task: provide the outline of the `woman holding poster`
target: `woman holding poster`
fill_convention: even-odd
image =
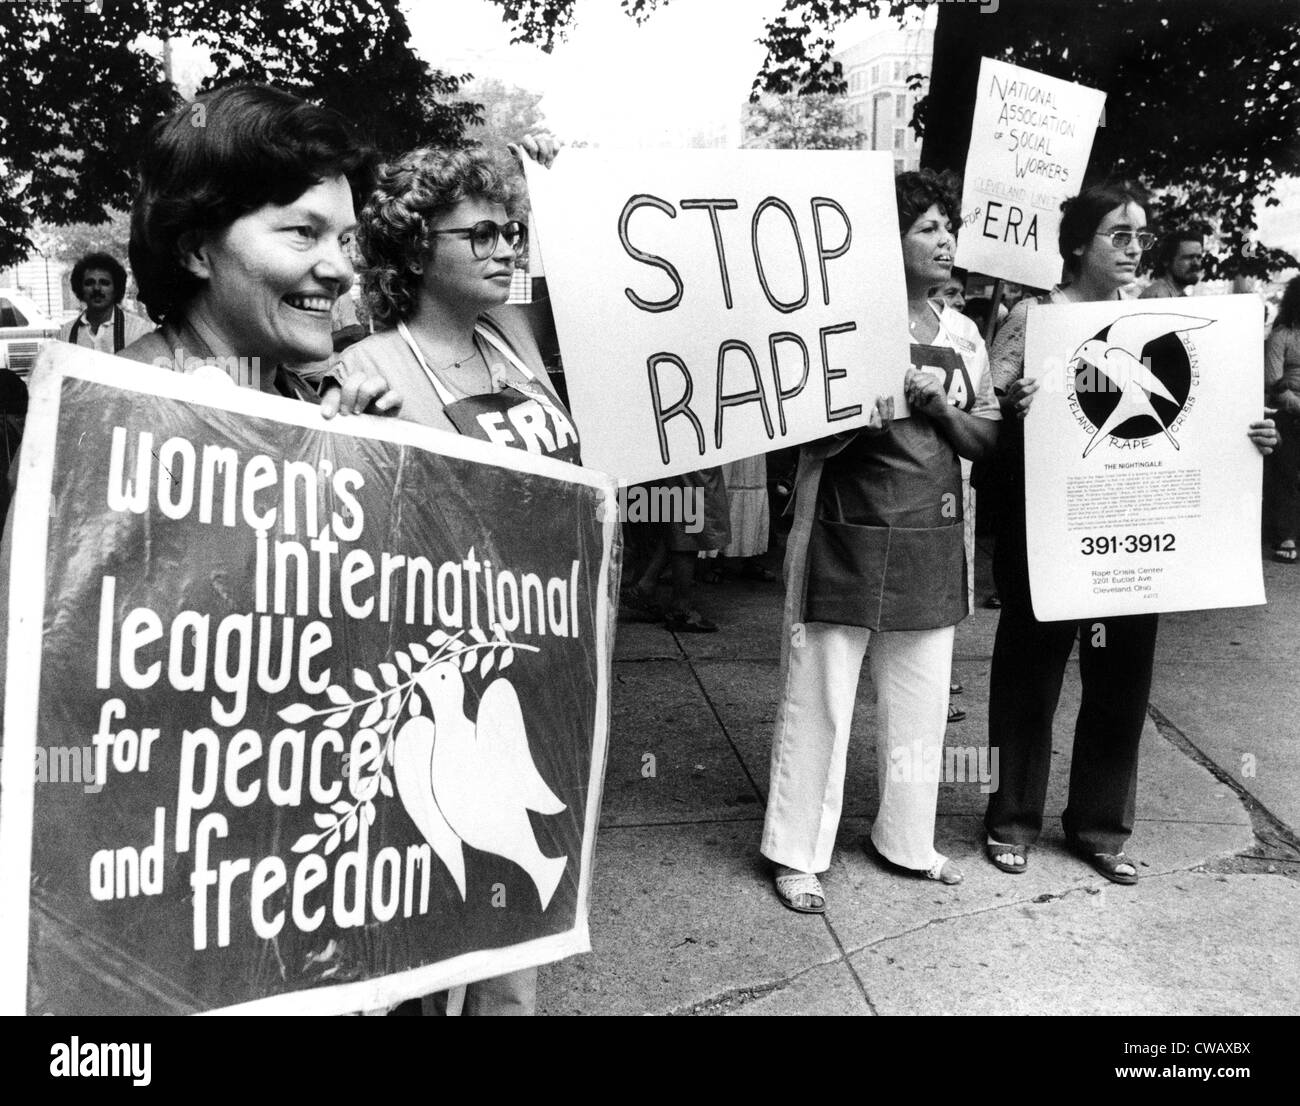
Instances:
[[[782,660],[783,691],[773,738],[769,795],[761,852],[776,864],[775,887],[783,905],[800,912],[823,913],[826,899],[816,874],[829,867],[840,813],[848,743],[858,680],[869,640],[880,730],[877,741],[881,802],[870,840],[891,864],[948,884],[961,882],[961,871],[934,848],[935,808],[947,710],[954,627],[967,613],[960,462],[985,457],[995,445],[999,412],[987,371],[988,357],[974,323],[927,296],[951,274],[959,209],[953,180],[926,170],[898,176],[896,194],[912,341],[912,366],[900,369],[912,417],[893,422],[892,400],[878,400],[870,429],[804,446],[797,481],[796,518],[787,550],[787,592]]]
[[[517,164],[483,150],[447,151],[417,149],[382,167],[377,185],[362,214],[358,238],[366,264],[363,282],[372,316],[382,329],[344,351],[341,358],[345,379],[382,373],[397,384],[407,399],[399,416],[430,427],[579,464],[578,434],[566,409],[547,384],[546,371],[526,318],[506,305],[517,257],[527,248],[527,227],[515,214],[522,201],[523,183]],[[531,967],[430,996],[425,1001],[435,1012],[480,1015],[528,1015],[534,1012],[537,971]],[[548,166],[557,152],[550,137],[527,137],[519,148]]]
[[[1038,622],[1030,601],[1025,526],[1023,435],[1019,422],[1029,412],[1038,384],[1024,364],[1026,322],[1034,301],[1019,302],[994,340],[991,352],[993,380],[1009,423],[999,452],[996,515],[998,526],[993,573],[1003,605],[995,641],[990,685],[989,745],[1000,752],[1000,787],[990,795],[985,821],[987,858],[998,868],[1013,875],[1025,872],[1029,850],[1041,831],[1052,750],[1052,722],[1075,637],[1079,637],[1082,702],[1075,729],[1068,804],[1061,818],[1069,847],[1108,880],[1125,885],[1137,882],[1137,866],[1122,850],[1133,829],[1139,742],[1147,710],[1157,629],[1157,615],[1138,615],[1077,622]],[[1121,298],[1121,289],[1132,283],[1143,251],[1155,242],[1147,229],[1147,195],[1135,184],[1113,183],[1090,187],[1064,204],[1058,240],[1067,280],[1037,303],[1081,303]],[[1262,453],[1268,454],[1279,438],[1270,420],[1252,423],[1247,433]]]
[[[141,164],[141,182],[132,213],[130,256],[141,299],[160,328],[129,345],[119,356],[183,372],[196,372],[275,394],[316,402],[323,373],[304,371],[303,366],[324,362],[332,355],[331,310],[351,286],[355,275],[349,253],[358,207],[373,180],[372,157],[340,115],[276,88],[242,84],[201,96],[160,123],[151,136]],[[402,401],[379,373],[357,374],[341,390],[330,387],[322,413],[394,410]]]

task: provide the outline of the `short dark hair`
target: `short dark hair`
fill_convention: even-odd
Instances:
[[[932,206],[936,204],[945,212],[954,234],[960,224],[960,181],[951,170],[937,172],[929,168],[897,174],[895,181],[900,236],[905,234],[919,218]]]
[[[1107,215],[1116,208],[1134,202],[1150,217],[1150,196],[1142,185],[1132,181],[1109,181],[1086,187],[1076,196],[1066,200],[1061,206],[1062,216],[1058,233],[1059,249],[1067,272],[1073,275],[1079,271],[1079,260],[1073,251],[1088,244]]]
[[[430,250],[429,221],[468,197],[502,204],[512,218],[520,215],[524,183],[516,163],[503,155],[480,149],[448,151],[417,147],[380,168],[375,189],[359,218],[358,243],[364,262],[362,284],[367,303],[377,324],[389,327],[410,317],[415,309],[423,267]]]
[[[119,304],[125,296],[127,280],[126,269],[112,255],[102,252],[91,252],[80,258],[73,267],[70,280],[73,292],[83,303],[82,285],[86,272],[90,270],[102,270],[109,273],[114,285],[114,304]]]
[[[1289,281],[1281,298],[1273,327],[1281,327],[1289,329],[1300,329],[1300,275]]]
[[[203,283],[180,263],[187,236],[219,231],[265,204],[287,205],[322,180],[341,175],[348,180],[356,208],[366,199],[373,174],[373,155],[339,113],[266,85],[240,84],[207,93],[182,106],[154,128],[140,166],[140,183],[131,218],[130,260],[139,288],[139,297],[156,323],[182,313]]]
[[[1160,272],[1164,272],[1177,253],[1179,246],[1186,241],[1194,241],[1203,245],[1205,236],[1202,230],[1191,226],[1177,227],[1161,237],[1157,259],[1157,268]]]

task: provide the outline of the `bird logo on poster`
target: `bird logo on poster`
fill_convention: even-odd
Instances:
[[[1187,404],[1193,378],[1192,365],[1180,333],[1211,325],[1211,319],[1173,313],[1153,313],[1123,316],[1080,345],[1074,355],[1074,399],[1093,429],[1083,452],[1084,458],[1106,440],[1117,439],[1122,443],[1162,436],[1176,449],[1181,448],[1172,430]]]
[[[540,775],[531,753],[519,699],[511,681],[500,676],[483,692],[475,720],[464,714],[465,684],[459,665],[443,661],[417,675],[415,683],[428,702],[432,717],[420,713],[409,718],[396,733],[393,761],[394,783],[405,810],[453,877],[464,901],[467,892],[463,845],[509,859],[524,870],[535,885],[543,910],[547,908],[566,870],[568,858],[544,856],[537,842],[527,811],[553,816],[567,809]]]

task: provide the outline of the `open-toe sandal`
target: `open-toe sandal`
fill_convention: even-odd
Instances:
[[[1010,874],[1022,874],[1027,870],[1029,846],[1020,844],[995,842],[990,840],[985,843],[986,858],[997,868]],[[1020,864],[1005,861],[999,858],[1008,855],[1020,859]]]
[[[959,867],[950,859],[936,853],[936,862],[928,869],[922,872],[927,879],[940,882],[946,885],[955,885],[961,883],[964,877]]]
[[[825,897],[823,889],[817,876],[813,873],[801,872],[785,867],[777,867],[774,873],[774,881],[775,889],[783,905],[796,912],[812,914],[821,914],[825,912]]]
[[[1133,885],[1138,882],[1137,863],[1122,852],[1112,854],[1106,853],[1091,853],[1078,848],[1073,848],[1074,853],[1088,863],[1100,874],[1112,882],[1123,885]],[[1132,868],[1133,872],[1123,872],[1119,870],[1123,865]]]
[[[1297,559],[1300,555],[1294,542],[1284,542],[1275,548],[1272,555],[1274,560],[1283,563],[1296,563]]]

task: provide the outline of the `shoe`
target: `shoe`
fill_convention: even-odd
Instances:
[[[686,611],[676,611],[668,613],[664,619],[664,627],[672,632],[685,633],[710,633],[717,632],[719,628],[717,624],[706,618],[694,609]]]
[[[795,912],[813,914],[823,914],[825,910],[825,895],[819,880],[815,874],[803,872],[783,866],[777,866],[774,873],[774,885],[779,898],[784,905]]]
[[[946,885],[953,885],[960,884],[964,878],[963,874],[954,862],[940,854],[936,854],[937,859],[930,869],[925,870],[923,874],[927,879],[940,882]]]
[[[997,868],[1010,874],[1023,874],[1027,869],[1028,845],[995,842],[990,839],[985,844],[986,858]],[[1021,864],[1009,863],[998,858],[1009,854],[1020,859]]]
[[[771,571],[762,565],[752,560],[745,560],[736,569],[734,573],[738,578],[748,581],[770,583],[777,582],[777,576]]]
[[[646,593],[633,584],[620,592],[620,605],[645,620],[659,622],[664,616],[664,610],[651,594]]]
[[[967,716],[967,712],[958,707],[950,704],[948,708],[947,717],[947,723],[950,724],[964,720]]]
[[[964,689],[963,685],[958,681],[954,680],[950,685],[950,695],[958,695],[963,693]]]
[[[985,600],[984,607],[987,609],[1000,609],[1003,605],[999,596],[995,593],[993,593]]]
[[[1272,555],[1274,560],[1283,563],[1295,563],[1300,553],[1297,549],[1294,541],[1284,541],[1277,546],[1273,551]]]
[[[1071,850],[1078,857],[1088,863],[1100,874],[1112,882],[1123,885],[1133,885],[1138,882],[1137,863],[1126,856],[1122,851],[1114,854],[1104,853],[1090,853],[1080,847],[1071,845]],[[1133,868],[1132,872],[1122,872],[1118,870],[1122,865]]]

